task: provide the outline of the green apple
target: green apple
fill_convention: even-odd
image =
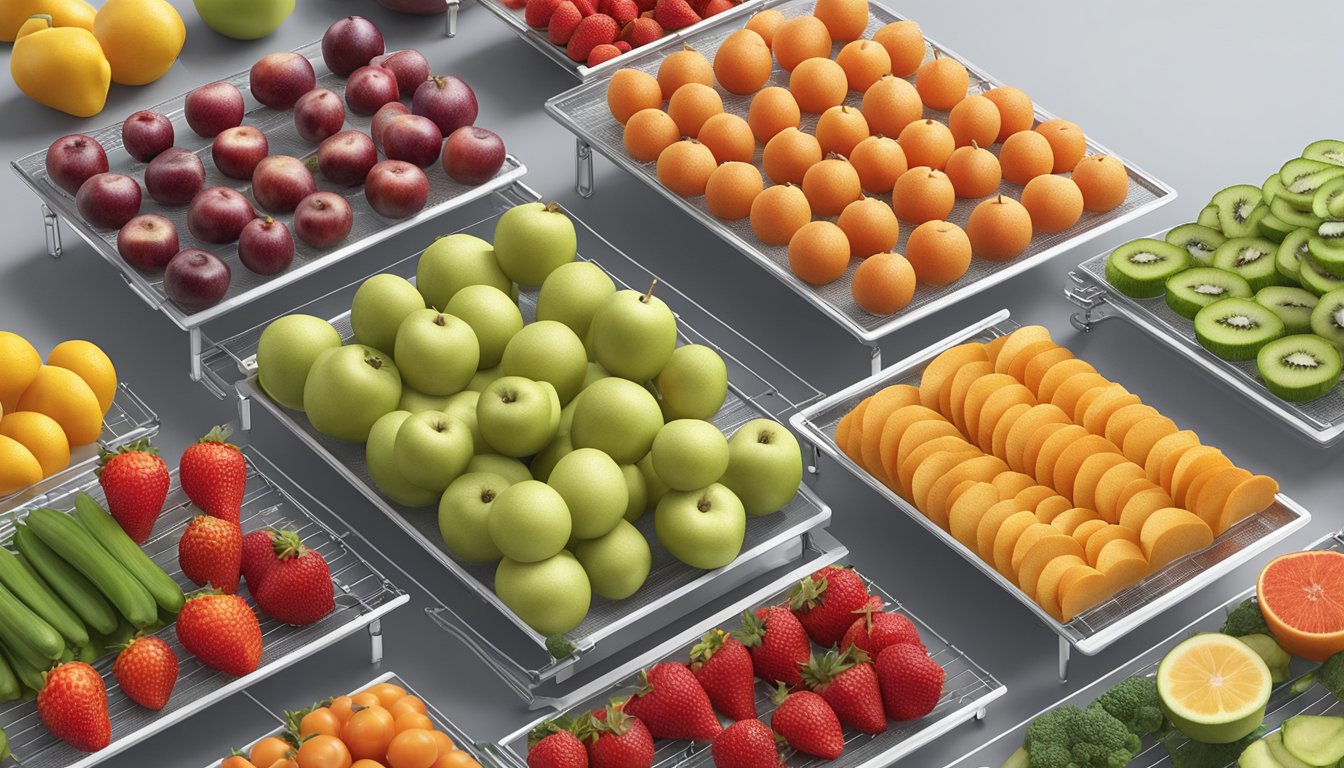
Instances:
[[[572,528],[570,512],[562,496],[548,485],[537,480],[528,480],[509,486],[495,498],[489,515],[488,527],[490,535],[505,557],[521,562],[537,562],[553,556],[562,550],[570,537]]]
[[[568,326],[555,321],[538,321],[525,326],[512,337],[506,346],[500,365],[505,376],[520,376],[539,381],[546,381],[554,386],[562,404],[566,404],[581,390],[587,371],[587,358],[580,340]]]
[[[637,592],[647,579],[651,566],[651,552],[647,541],[642,533],[627,521],[619,520],[616,526],[602,537],[578,542],[573,552],[587,574],[594,594],[613,600],[623,600]]]
[[[357,290],[353,299],[350,320],[356,342],[377,349],[391,356],[394,352],[397,334],[402,322],[413,312],[425,309],[425,303],[413,284],[398,276],[390,274],[379,274],[366,279]]]
[[[501,475],[483,472],[468,472],[457,477],[443,493],[438,508],[438,525],[443,542],[450,552],[460,559],[472,563],[496,562],[503,554],[489,535],[488,520],[493,500],[511,484]]]
[[[290,16],[296,5],[295,0],[194,0],[196,10],[207,26],[223,36],[244,41],[260,39],[271,34]]]
[[[577,238],[573,223],[557,203],[544,204],[535,202],[518,205],[505,212],[498,220],[494,234],[494,252],[500,266],[506,275],[521,286],[541,286],[552,271],[563,265],[574,261],[577,251]]]
[[[431,410],[440,411],[446,410],[451,396],[432,396],[419,392],[408,386],[403,381],[402,394],[397,409],[415,413]]]
[[[648,453],[655,437],[664,424],[658,402],[643,386],[622,378],[610,377],[597,381],[586,390],[575,409],[570,435],[575,446],[596,448],[606,453],[618,463],[634,463]]]
[[[498,379],[503,375],[499,365],[491,368],[479,369],[469,382],[466,388],[466,391],[482,392],[492,383]]]
[[[431,395],[445,396],[460,392],[476,373],[479,361],[479,346],[474,332],[468,324],[455,316],[432,309],[421,309],[410,313],[403,321],[397,333],[394,344],[394,357],[405,382],[420,392]]]
[[[537,563],[521,563],[506,558],[500,561],[495,573],[495,590],[499,598],[537,633],[547,636],[563,634],[579,626],[587,615],[591,602],[591,584],[580,562],[569,551],[563,551],[555,556]]]
[[[505,478],[511,484],[533,479],[527,465],[517,459],[493,453],[481,453],[472,457],[467,468],[467,473],[485,472],[499,475]]]
[[[394,446],[394,458],[403,475],[415,485],[437,493],[442,493],[452,481],[464,472],[472,454],[472,439],[470,429],[461,420],[438,411],[423,411],[406,419],[397,435]]]
[[[590,328],[592,352],[595,360],[613,375],[639,382],[649,381],[659,374],[669,361],[677,343],[677,326],[675,316],[663,301],[654,295],[652,286],[647,293],[631,290],[618,291],[605,300],[594,316]]]
[[[304,388],[310,368],[319,355],[342,344],[341,336],[328,321],[310,315],[294,314],[281,317],[270,323],[262,332],[256,352],[259,385],[270,397],[283,406],[292,409],[302,409]]]
[[[654,469],[651,454],[642,458],[636,465],[640,472],[645,484],[646,492],[646,509],[654,509],[670,489],[662,480]]]
[[[688,344],[675,349],[667,363],[654,380],[667,419],[711,419],[721,409],[726,398],[728,386],[727,370],[723,359],[713,348],[699,344]]]
[[[433,505],[438,500],[438,494],[415,486],[402,473],[394,457],[394,449],[396,436],[402,425],[413,414],[404,410],[396,410],[386,414],[375,422],[369,434],[365,449],[365,456],[369,474],[375,485],[382,493],[394,502],[405,507],[419,508]]]
[[[550,473],[546,482],[561,495],[570,511],[572,522],[572,536],[578,539],[594,539],[605,535],[621,521],[627,509],[629,498],[624,476],[620,466],[604,453],[595,449],[584,448],[574,450],[561,458]]]
[[[567,434],[572,430],[573,415],[580,397],[577,396],[562,408],[560,421],[557,429],[558,434]]]
[[[375,422],[387,413],[396,410],[401,396],[401,381],[399,373],[391,358],[374,348],[353,344],[324,351],[313,363],[304,388],[304,409],[314,428],[322,434],[353,442],[364,442]]]
[[[801,485],[803,474],[802,454],[797,440],[785,426],[767,418],[758,418],[743,424],[728,441],[729,455],[728,468],[719,482],[733,490],[741,500],[748,515],[766,515],[782,509],[792,500]]]
[[[560,266],[549,275],[541,286],[536,302],[536,320],[554,320],[565,324],[581,339],[585,338],[593,316],[604,300],[616,291],[615,285],[609,276],[599,267],[591,262],[577,261]]]
[[[558,418],[551,395],[541,384],[525,378],[506,376],[495,380],[481,393],[477,407],[478,426],[485,443],[495,452],[516,458],[534,455],[548,444],[555,435]]]
[[[463,288],[474,285],[491,286],[508,296],[514,289],[513,283],[502,271],[491,244],[475,236],[460,233],[437,238],[422,254],[417,264],[416,284],[427,306],[447,310],[448,303]]]
[[[623,517],[628,522],[633,523],[641,519],[649,507],[648,496],[648,488],[642,472],[636,464],[626,464],[621,466],[622,473],[626,484],[628,504]]]
[[[586,388],[598,380],[609,377],[610,373],[596,363],[592,362],[588,362],[586,371],[581,390]]]
[[[660,500],[655,511],[655,530],[660,543],[675,557],[690,566],[706,570],[720,568],[732,562],[739,554],[744,540],[746,517],[741,501],[725,486],[715,483],[705,488],[689,491],[669,491]]]
[[[719,429],[709,422],[692,419],[682,419],[669,422],[658,432],[650,452],[652,464],[659,477],[671,490],[686,491],[704,487],[719,480],[727,469],[729,462],[729,449],[727,440]]]
[[[551,418],[549,428],[552,439],[559,431],[559,426],[561,419],[562,408],[557,391],[549,381],[539,380],[536,383],[541,386],[548,396],[551,402]]]
[[[447,414],[460,420],[467,426],[471,434],[473,443],[473,453],[488,453],[489,450],[480,432],[476,412],[479,400],[479,393],[471,390],[466,390],[447,397],[444,405],[440,410]]]
[[[524,327],[524,320],[516,302],[504,293],[490,286],[474,285],[461,289],[445,307],[444,311],[461,319],[471,327],[477,338],[479,349],[479,367],[483,369],[493,368],[499,364],[509,340]]]
[[[530,472],[535,479],[545,482],[549,480],[551,474],[558,462],[565,456],[574,451],[574,447],[570,435],[566,433],[560,433],[555,436],[550,443],[533,457],[530,464]]]

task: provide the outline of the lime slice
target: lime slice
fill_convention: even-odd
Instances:
[[[1230,743],[1245,737],[1261,725],[1272,687],[1271,672],[1259,655],[1240,640],[1217,632],[1195,636],[1179,644],[1168,653],[1159,665],[1157,676],[1158,692],[1165,712],[1175,727],[1191,739],[1210,744]]]

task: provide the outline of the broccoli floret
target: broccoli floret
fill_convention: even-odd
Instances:
[[[1124,768],[1140,750],[1140,739],[1126,729],[1125,725],[1099,707],[1093,706],[1083,709],[1066,705],[1038,717],[1028,728],[1023,744],[1028,753],[1030,768]]]
[[[1220,632],[1235,637],[1257,634],[1272,635],[1254,598],[1248,598],[1232,610],[1228,615]]]
[[[1150,734],[1155,734],[1162,729],[1165,718],[1161,710],[1156,683],[1152,678],[1135,676],[1124,679],[1100,696],[1095,703],[1123,724],[1132,733],[1140,737]]]
[[[1251,744],[1263,737],[1264,729],[1260,728],[1238,741],[1226,744],[1207,744],[1187,739],[1174,730],[1164,736],[1162,740],[1170,755],[1173,768],[1224,768],[1237,762],[1241,755]]]
[[[1316,679],[1338,699],[1344,700],[1344,653],[1336,653],[1327,659],[1321,667],[1316,671]]]

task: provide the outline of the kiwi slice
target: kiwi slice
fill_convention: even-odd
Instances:
[[[1344,219],[1344,176],[1333,178],[1321,185],[1313,197],[1312,214],[1323,220]]]
[[[1215,355],[1228,360],[1253,360],[1262,346],[1284,334],[1285,328],[1283,323],[1274,312],[1249,299],[1241,298],[1227,298],[1214,303],[1200,310],[1194,318],[1194,326],[1198,342]]]
[[[1165,238],[1168,243],[1183,248],[1189,252],[1193,263],[1208,265],[1211,261],[1213,253],[1226,239],[1219,231],[1197,223],[1192,223],[1178,226],[1169,231]]]
[[[1265,215],[1267,211],[1262,204],[1263,199],[1261,189],[1251,185],[1235,185],[1217,192],[1212,199],[1212,205],[1217,206],[1218,228],[1226,237],[1244,237],[1254,235],[1257,230],[1255,224],[1259,216]]]
[[[1314,160],[1302,158],[1297,158],[1287,162],[1280,170],[1280,179],[1283,184],[1283,190],[1276,195],[1276,201],[1284,201],[1298,210],[1307,211],[1311,210],[1313,196],[1317,189],[1328,180],[1344,174],[1344,167]]]
[[[1299,210],[1282,197],[1278,197],[1269,207],[1269,213],[1292,227],[1304,227],[1315,228],[1321,223],[1321,219],[1312,213],[1310,207],[1305,211]]]
[[[1228,297],[1250,298],[1253,292],[1245,279],[1236,274],[1219,269],[1207,267],[1196,267],[1177,274],[1168,279],[1165,285],[1166,292],[1165,296],[1166,302],[1171,309],[1186,318],[1193,319],[1202,308]]]
[[[1344,142],[1326,139],[1317,141],[1310,144],[1305,148],[1302,154],[1303,158],[1314,160],[1339,166],[1344,166]]]
[[[1256,358],[1258,371],[1268,390],[1285,401],[1302,402],[1317,398],[1333,390],[1339,382],[1343,365],[1339,351],[1324,339],[1309,333],[1284,337],[1267,343],[1259,351]]]
[[[1312,311],[1318,302],[1318,296],[1300,287],[1280,286],[1267,286],[1255,294],[1255,301],[1275,312],[1284,323],[1287,333],[1305,333],[1310,331]]]
[[[1344,278],[1344,241],[1338,238],[1324,237],[1318,234],[1311,236],[1308,240],[1308,250],[1316,266],[1326,273],[1337,278]],[[1344,222],[1333,222],[1339,227],[1344,227]]]
[[[1289,233],[1301,227],[1288,224],[1273,214],[1272,211],[1257,222],[1258,235],[1279,244]]]
[[[1167,279],[1189,267],[1190,255],[1186,250],[1163,241],[1146,238],[1127,243],[1114,250],[1108,258],[1105,271],[1108,282],[1123,294],[1136,298],[1152,298],[1162,295]]]
[[[1218,206],[1211,204],[1203,208],[1197,218],[1196,223],[1209,228],[1221,234],[1221,227],[1218,215]]]
[[[1318,264],[1313,254],[1309,252],[1301,258],[1299,281],[1302,287],[1320,296],[1344,287],[1344,278],[1337,277],[1323,270]]]
[[[1278,245],[1263,238],[1246,237],[1229,239],[1216,249],[1211,263],[1213,267],[1240,275],[1249,283],[1253,291],[1278,282],[1278,274],[1276,264]]]
[[[1310,321],[1311,331],[1340,349],[1344,349],[1344,289],[1336,289],[1322,296],[1311,314]]]
[[[1277,172],[1268,177],[1261,188],[1263,202],[1268,206],[1284,188]]]
[[[1308,241],[1314,234],[1311,229],[1301,228],[1288,234],[1278,248],[1276,255],[1276,267],[1281,277],[1293,283],[1300,284],[1301,261],[1308,253]]]

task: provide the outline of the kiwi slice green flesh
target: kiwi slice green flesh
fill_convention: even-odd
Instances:
[[[1219,246],[1212,259],[1212,266],[1241,276],[1249,283],[1253,291],[1278,282],[1276,260],[1278,245],[1265,238],[1231,238]]]
[[[1226,298],[1201,309],[1194,318],[1194,326],[1198,342],[1215,355],[1228,360],[1247,360],[1255,358],[1261,347],[1284,334],[1285,326],[1275,313],[1251,300],[1242,298]]]
[[[1206,265],[1210,263],[1213,253],[1226,239],[1219,231],[1196,223],[1178,226],[1168,232],[1165,238],[1168,243],[1183,248],[1188,251],[1193,262]]]
[[[1186,270],[1168,279],[1165,286],[1165,301],[1172,310],[1186,318],[1193,319],[1201,309],[1220,300],[1231,297],[1250,298],[1253,293],[1247,281],[1238,275],[1223,270],[1207,267],[1199,267]]]
[[[1292,402],[1310,401],[1329,392],[1339,383],[1342,365],[1339,351],[1325,340],[1309,333],[1284,337],[1265,344],[1257,354],[1257,369],[1268,390],[1282,399]]]
[[[1318,296],[1300,287],[1280,286],[1267,286],[1255,294],[1255,301],[1273,311],[1284,322],[1286,333],[1310,333],[1312,311],[1318,302]]]
[[[1222,234],[1218,213],[1218,206],[1211,204],[1201,210],[1197,218],[1196,223],[1209,228]]]
[[[1308,240],[1308,250],[1316,265],[1324,272],[1336,278],[1344,278],[1344,241],[1336,237],[1324,237],[1318,234],[1311,236]],[[1344,226],[1344,222],[1333,223]]]
[[[1326,139],[1317,141],[1310,144],[1305,148],[1302,154],[1303,158],[1314,160],[1339,166],[1344,166],[1344,142],[1337,140]]]
[[[1312,214],[1323,220],[1344,219],[1344,176],[1331,179],[1323,184],[1316,192],[1313,197]]]
[[[1280,170],[1280,178],[1283,184],[1283,190],[1276,195],[1276,201],[1283,201],[1297,209],[1305,211],[1311,210],[1313,196],[1318,188],[1327,181],[1344,173],[1344,167],[1309,159],[1297,158],[1287,162]]]
[[[1252,235],[1256,230],[1254,222],[1257,210],[1263,208],[1262,204],[1263,196],[1260,188],[1243,184],[1225,188],[1213,196],[1212,204],[1216,206],[1220,232],[1229,237],[1240,237]]]
[[[1152,298],[1162,295],[1167,278],[1184,270],[1189,266],[1190,256],[1186,250],[1163,241],[1145,238],[1122,245],[1109,256],[1106,265],[1106,276],[1111,285],[1126,295],[1137,298]]]
[[[1344,278],[1337,277],[1323,270],[1318,264],[1314,256],[1309,252],[1301,259],[1299,281],[1302,287],[1320,296],[1340,288],[1344,288]]]
[[[1311,331],[1340,349],[1344,349],[1344,289],[1336,289],[1322,296],[1311,314],[1310,321]]]
[[[1289,225],[1295,227],[1306,227],[1315,228],[1321,223],[1321,219],[1312,213],[1309,205],[1306,211],[1299,210],[1289,203],[1282,195],[1269,206],[1269,214]]]
[[[1277,243],[1281,242],[1290,232],[1301,227],[1288,224],[1274,215],[1272,211],[1257,222],[1258,235]]]
[[[1268,177],[1262,187],[1261,186],[1263,202],[1267,205],[1271,203],[1283,189],[1283,185],[1277,172]]]
[[[1276,267],[1280,276],[1294,283],[1300,284],[1301,264],[1302,259],[1308,254],[1308,243],[1313,234],[1312,230],[1305,228],[1300,228],[1288,234],[1278,248],[1276,255]]]

